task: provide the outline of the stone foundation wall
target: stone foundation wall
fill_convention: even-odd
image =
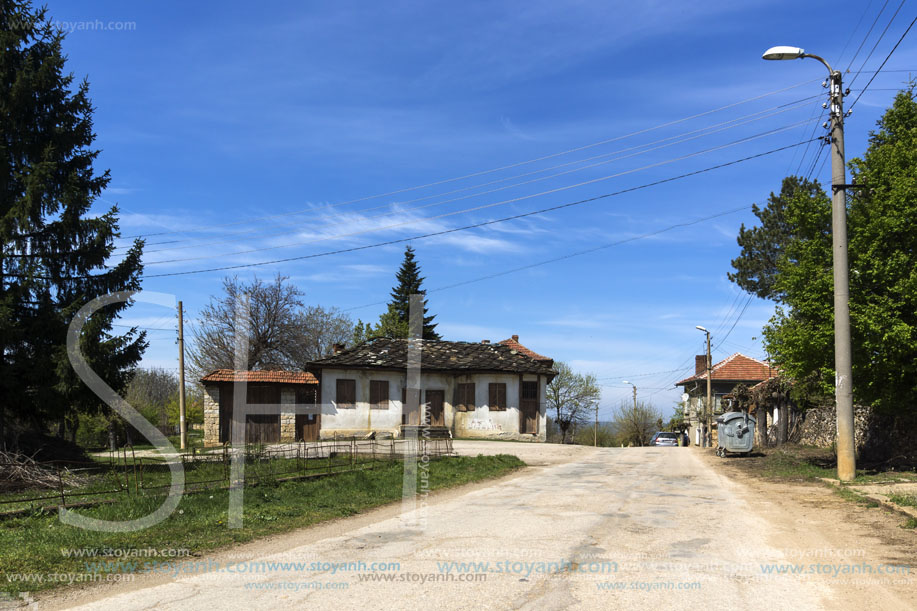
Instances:
[[[204,446],[210,446],[219,445],[219,387],[215,385],[206,385],[204,391],[203,407],[204,419]]]

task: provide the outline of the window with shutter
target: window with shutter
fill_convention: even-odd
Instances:
[[[382,380],[370,380],[370,407],[373,409],[389,409],[389,382]]]
[[[354,408],[356,405],[356,385],[354,379],[336,379],[336,399],[335,403],[337,408]]]
[[[456,395],[454,403],[454,408],[459,411],[474,411],[475,407],[475,383],[460,383],[456,385]]]
[[[506,383],[489,383],[489,404],[488,406],[490,411],[506,411]]]

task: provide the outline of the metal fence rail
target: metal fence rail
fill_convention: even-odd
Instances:
[[[351,437],[338,437],[317,441],[233,448],[228,444],[209,451],[163,456],[136,455],[133,448],[123,448],[109,454],[109,460],[82,462],[47,461],[34,464],[57,474],[57,490],[29,491],[0,495],[0,517],[18,515],[39,509],[103,504],[130,495],[136,495],[170,488],[171,482],[161,483],[162,478],[156,475],[169,473],[169,462],[179,460],[186,471],[185,494],[230,487],[241,482],[230,481],[232,459],[240,454],[246,466],[244,473],[245,485],[258,485],[266,482],[321,477],[374,468],[376,464],[424,456],[435,458],[454,455],[451,438],[428,439],[421,436],[415,439],[371,439]],[[87,486],[68,486],[65,481],[74,475],[87,477]],[[27,503],[29,506],[3,511],[5,507]],[[109,498],[86,501],[81,499],[103,495]],[[15,464],[0,462],[0,467]],[[196,472],[203,477],[194,478]]]

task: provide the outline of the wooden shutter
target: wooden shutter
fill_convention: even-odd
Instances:
[[[370,380],[370,407],[373,409],[389,409],[389,382],[384,380]]]
[[[247,398],[246,402],[249,404],[262,405],[268,404],[273,405],[280,405],[280,386],[276,384],[248,384],[246,390]]]
[[[351,379],[336,379],[336,403],[338,408],[354,408],[356,403],[355,380]]]
[[[489,383],[489,404],[488,406],[490,411],[505,411],[506,407],[506,383]]]
[[[459,411],[474,411],[475,407],[475,383],[460,383],[456,385],[456,398],[453,405]]]

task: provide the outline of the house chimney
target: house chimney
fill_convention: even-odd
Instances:
[[[513,341],[517,342],[518,344],[519,340],[519,335],[515,334],[511,336]]]
[[[697,375],[705,372],[707,367],[707,359],[706,355],[695,355],[695,375]]]
[[[490,344],[490,340],[489,339],[485,339],[480,342],[483,344]]]
[[[336,355],[341,352],[345,349],[345,345],[340,343],[336,343],[332,345],[333,354]]]

